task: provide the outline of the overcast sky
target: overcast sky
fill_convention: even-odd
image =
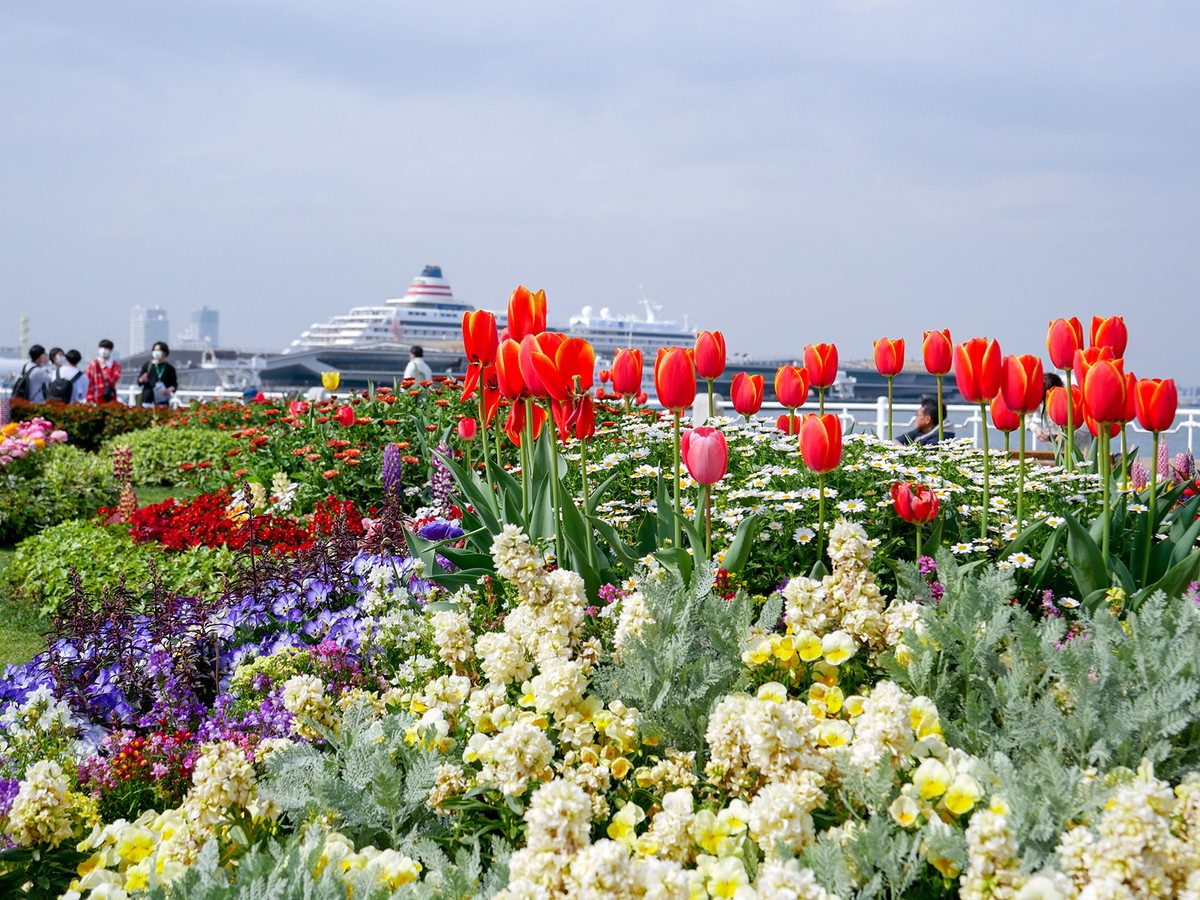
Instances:
[[[1130,327],[1129,365],[1140,374],[1200,384],[1195,345],[1200,334],[1200,4],[1181,2],[790,0],[786,2],[378,2],[41,0],[0,6],[0,344],[16,344],[18,314],[29,313],[32,340],[92,350],[101,336],[127,347],[129,306],[162,304],[175,335],[200,303],[220,310],[223,344],[282,348],[312,322],[399,294],[425,263],[441,264],[457,295],[479,306],[501,306],[518,282],[547,290],[553,320],[589,304],[634,313],[640,285],[672,317],[725,332],[731,350],[787,356],[814,342],[836,341],[844,359],[869,357],[872,338],[904,336],[917,354],[922,329],[949,327],[956,338],[995,336],[1006,353],[1043,353],[1050,317],[1124,314]]]

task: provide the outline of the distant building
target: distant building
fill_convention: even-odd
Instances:
[[[169,326],[167,311],[159,306],[146,308],[136,304],[131,310],[130,319],[130,344],[127,356],[148,350],[158,341],[168,342]]]
[[[203,306],[198,309],[194,309],[190,312],[188,328],[179,335],[176,342],[181,349],[216,349],[219,345],[219,311]]]

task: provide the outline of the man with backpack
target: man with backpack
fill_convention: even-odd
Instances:
[[[25,364],[12,389],[12,396],[33,403],[44,403],[46,398],[46,390],[52,377],[52,371],[49,367],[47,351],[43,345],[35,344],[29,350],[30,362]]]
[[[87,403],[101,403],[116,402],[118,398],[117,384],[121,376],[122,368],[120,362],[113,358],[113,341],[103,338],[98,344],[97,356],[88,365],[86,374],[87,380]]]
[[[86,399],[88,387],[88,378],[78,367],[82,354],[77,350],[71,348],[65,355],[66,364],[57,368],[53,379],[46,390],[46,400],[66,403],[83,403]]]

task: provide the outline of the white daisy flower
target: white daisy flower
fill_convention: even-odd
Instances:
[[[1007,560],[1012,567],[1024,569],[1031,568],[1036,561],[1033,557],[1023,552],[1019,551],[1010,555]]]
[[[865,512],[868,508],[866,503],[861,498],[851,498],[837,503],[836,507],[840,512],[847,513],[852,513]]]
[[[795,530],[793,534],[793,539],[800,544],[806,544],[812,541],[815,536],[815,532],[810,528],[802,526]]]
[[[1059,599],[1058,604],[1063,607],[1070,609],[1076,608],[1080,605],[1080,601],[1078,599],[1071,597],[1063,597]]]

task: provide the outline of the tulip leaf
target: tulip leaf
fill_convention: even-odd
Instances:
[[[1041,555],[1030,576],[1029,586],[1032,591],[1039,589],[1055,559],[1064,533],[1062,529],[1055,529],[1045,544]]]
[[[1067,529],[1067,555],[1072,575],[1081,594],[1088,597],[1098,590],[1106,591],[1110,585],[1107,564],[1096,541],[1082,525],[1074,517],[1064,513],[1065,525]]]
[[[1142,588],[1130,601],[1130,609],[1135,610],[1149,597],[1160,590],[1172,598],[1180,596],[1187,586],[1200,576],[1200,550],[1196,550],[1177,563],[1158,581]]]
[[[603,519],[595,516],[589,516],[589,520],[611,550],[623,564],[632,569],[647,554],[638,552],[640,548],[627,546],[622,540],[615,527]]]
[[[758,525],[760,518],[757,514],[753,514],[742,520],[728,549],[725,554],[722,567],[730,573],[740,572],[747,562],[752,545],[759,533]]]
[[[655,552],[654,556],[665,565],[678,573],[684,584],[689,584],[694,563],[693,558],[684,548],[676,547],[671,547]]]

